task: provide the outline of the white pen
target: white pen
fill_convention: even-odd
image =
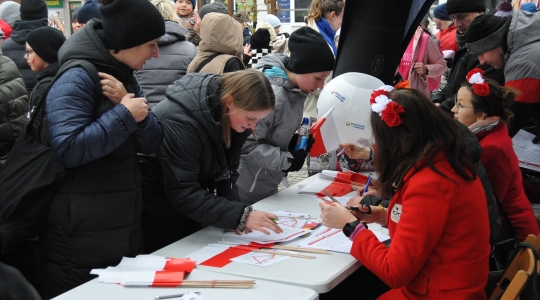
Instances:
[[[163,296],[155,296],[155,300],[167,299],[181,297],[185,295],[186,294],[188,293],[184,293],[182,294],[167,295]],[[196,292],[194,293],[200,295],[200,292]]]

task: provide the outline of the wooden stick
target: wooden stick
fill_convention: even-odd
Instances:
[[[331,255],[332,253],[326,250],[320,249],[306,248],[291,246],[290,246],[275,245],[270,248],[277,249],[288,250],[292,251],[303,252],[316,253],[323,254],[327,254]]]
[[[196,287],[203,288],[201,287],[220,288],[252,288],[255,284],[255,280],[184,280],[180,286],[187,287]]]
[[[300,258],[313,259],[317,258],[315,256],[311,256],[295,254],[283,252],[277,252],[269,250],[252,250],[250,251],[256,252],[272,254],[279,255],[295,257]]]

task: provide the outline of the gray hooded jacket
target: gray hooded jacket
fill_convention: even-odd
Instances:
[[[171,84],[185,75],[188,66],[197,53],[197,48],[191,43],[186,40],[187,30],[175,22],[165,21],[166,33],[161,38],[158,44],[160,54],[159,58],[147,61],[143,69],[134,73],[140,83],[151,108],[162,100],[166,98],[165,93],[167,87]]]
[[[258,122],[256,130],[257,141],[252,134],[243,145],[239,171],[240,176],[237,182],[241,201],[248,203],[254,203],[276,193],[278,185],[285,174],[282,170],[287,170],[291,165],[293,156],[288,151],[288,145],[293,135],[301,125],[304,103],[307,95],[298,88],[294,87],[285,75],[285,66],[289,58],[281,54],[268,54],[258,61],[254,68],[263,71],[268,78],[272,86],[276,103],[274,111]]]

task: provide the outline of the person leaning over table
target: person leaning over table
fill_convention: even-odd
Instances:
[[[420,91],[409,89],[397,89],[389,93],[378,90],[379,97],[372,97],[371,123],[376,144],[375,164],[378,174],[377,187],[381,196],[391,198],[389,208],[371,207],[371,214],[364,214],[352,211],[338,204],[320,202],[322,223],[332,228],[343,228],[343,232],[354,241],[350,253],[391,288],[378,299],[486,299],[484,288],[487,281],[490,251],[488,214],[482,186],[455,122],[448,118]],[[388,227],[392,243],[388,249],[372,232],[366,229],[359,221],[375,222]],[[359,207],[366,213],[368,207]]]
[[[146,252],[156,250],[192,233],[197,225],[212,226],[230,230],[235,230],[239,233],[255,230],[268,234],[269,230],[279,233],[283,230],[272,220],[277,218],[275,214],[259,211],[253,211],[252,207],[240,202],[237,185],[241,147],[248,136],[254,131],[259,120],[270,114],[275,107],[275,96],[269,81],[262,72],[252,69],[226,73],[222,75],[206,73],[191,73],[182,78],[167,88],[167,98],[156,105],[153,109],[164,129],[164,139],[157,157],[163,174],[164,192],[159,195],[149,192],[145,201],[148,206],[154,201],[154,207],[145,207],[147,212],[143,216],[143,228],[146,239],[154,239],[153,245],[145,242]]]

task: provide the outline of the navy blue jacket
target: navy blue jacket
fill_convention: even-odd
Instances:
[[[141,175],[137,152],[148,153],[156,152],[159,148],[163,134],[161,125],[151,111],[144,121],[138,123],[123,104],[115,105],[104,96],[96,95],[93,78],[81,67],[74,67],[64,72],[53,84],[47,96],[46,110],[52,148],[56,156],[70,173],[59,185],[48,211],[46,223],[40,238],[40,248],[44,275],[42,283],[44,297],[52,298],[95,277],[88,272],[92,269],[117,265],[124,256],[134,256],[142,252],[141,214],[142,210]],[[137,97],[144,97],[131,68],[115,59],[101,41],[103,32],[101,21],[94,19],[67,41],[59,52],[59,61],[61,65],[71,60],[84,60],[91,63],[98,71],[108,73],[123,83],[128,93],[133,93]]]

